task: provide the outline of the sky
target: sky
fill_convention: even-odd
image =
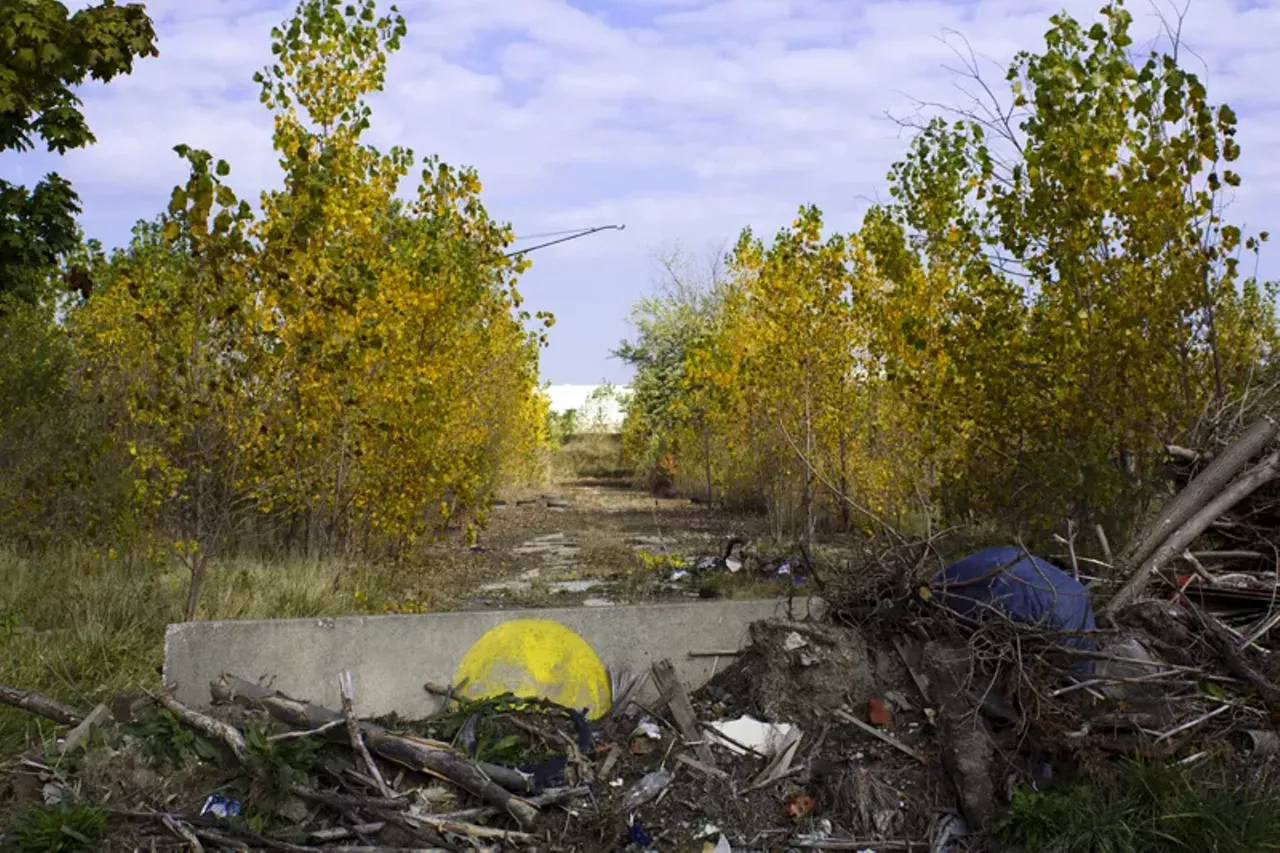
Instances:
[[[627,382],[630,371],[609,353],[628,334],[627,309],[659,279],[656,257],[675,248],[701,256],[731,243],[745,225],[768,236],[789,222],[801,204],[818,204],[832,229],[855,229],[869,203],[886,197],[888,168],[905,150],[909,137],[892,117],[910,117],[920,101],[963,105],[955,49],[971,47],[993,87],[1018,49],[1040,49],[1050,16],[1061,9],[1091,22],[1102,0],[468,0],[399,0],[410,31],[389,69],[387,89],[375,98],[371,141],[383,148],[398,144],[478,169],[491,215],[512,223],[518,236],[613,224],[626,226],[534,253],[521,287],[530,310],[549,310],[558,317],[542,359],[543,379],[556,383]],[[258,102],[251,75],[270,60],[270,30],[294,8],[287,0],[153,0],[146,5],[158,28],[160,57],[139,62],[132,76],[81,88],[85,112],[99,143],[64,156],[4,153],[0,177],[30,184],[55,167],[83,197],[85,231],[110,246],[126,242],[134,221],[161,213],[173,186],[186,178],[172,146],[185,142],[231,162],[233,187],[250,199],[280,179],[270,142],[271,116]],[[1280,33],[1280,0],[1192,0],[1183,17],[1184,64],[1205,79],[1212,100],[1229,102],[1239,115],[1242,184],[1229,216],[1251,230],[1280,228],[1280,88],[1271,81]],[[1159,12],[1174,18],[1181,9],[1162,0],[1129,0],[1139,48],[1159,36]],[[1280,277],[1275,248],[1260,265],[1263,276]]]

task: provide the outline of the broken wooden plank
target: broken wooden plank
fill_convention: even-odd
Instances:
[[[788,732],[783,741],[777,748],[774,757],[770,762],[752,781],[744,793],[769,784],[787,774],[791,769],[793,760],[803,736],[803,732],[797,727]]]
[[[930,701],[928,680],[921,671],[921,664],[920,649],[918,645],[910,644],[900,635],[894,634],[890,638],[891,642],[902,661],[910,676],[926,703]]]
[[[654,663],[652,670],[655,683],[686,743],[693,746],[699,760],[708,765],[715,766],[715,760],[710,748],[702,734],[700,725],[685,688],[675,672],[674,666],[669,659],[663,659]]]
[[[682,753],[676,756],[677,761],[701,773],[710,777],[726,781],[730,778],[728,773],[716,767],[707,765],[686,754]]]
[[[75,728],[70,731],[58,748],[59,754],[65,756],[86,740],[94,728],[100,725],[112,716],[110,709],[106,704],[98,704]]]

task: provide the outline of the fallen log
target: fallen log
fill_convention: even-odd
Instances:
[[[0,702],[66,726],[76,726],[85,718],[83,713],[71,707],[36,692],[0,684]]]
[[[1181,491],[1163,507],[1155,519],[1131,543],[1120,555],[1119,565],[1127,571],[1143,564],[1170,535],[1194,516],[1201,507],[1221,492],[1236,474],[1277,435],[1277,425],[1269,418],[1263,418],[1252,424]]]
[[[1157,546],[1114,596],[1099,611],[1100,616],[1109,620],[1115,613],[1135,600],[1145,588],[1151,577],[1167,562],[1180,554],[1215,521],[1263,485],[1280,476],[1280,452],[1273,452],[1262,461],[1242,474],[1206,501],[1203,494],[1198,495],[1191,513],[1184,522]],[[1196,485],[1194,481],[1184,492]],[[1229,455],[1225,452],[1219,461]]]
[[[360,730],[370,750],[386,759],[415,771],[431,773],[443,777],[510,815],[523,826],[532,825],[539,811],[528,802],[516,797],[497,783],[476,763],[453,751],[394,734],[372,723],[360,722]],[[214,700],[265,711],[277,720],[295,728],[316,729],[343,718],[340,712],[296,700],[244,680],[225,675],[209,685]],[[341,742],[348,740],[345,730],[335,727],[327,731],[326,736]]]

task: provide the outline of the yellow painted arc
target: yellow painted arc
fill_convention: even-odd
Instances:
[[[542,698],[584,712],[589,719],[598,719],[610,709],[611,689],[607,670],[592,647],[574,631],[553,620],[524,618],[502,623],[489,630],[472,645],[459,663],[453,677],[453,684],[465,683],[459,694],[471,700],[495,697],[507,693],[526,698]]]

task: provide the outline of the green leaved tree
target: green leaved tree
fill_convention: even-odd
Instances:
[[[50,152],[62,153],[94,143],[95,139],[80,108],[81,102],[73,89],[88,78],[105,82],[132,71],[134,58],[158,55],[152,24],[141,4],[116,5],[112,0],[72,13],[58,0],[5,0],[0,9],[0,151],[25,151],[42,142]],[[70,183],[53,172],[30,189],[0,179],[0,295],[11,294],[32,302],[59,259],[74,251],[81,241],[74,218],[80,212],[79,200]]]

